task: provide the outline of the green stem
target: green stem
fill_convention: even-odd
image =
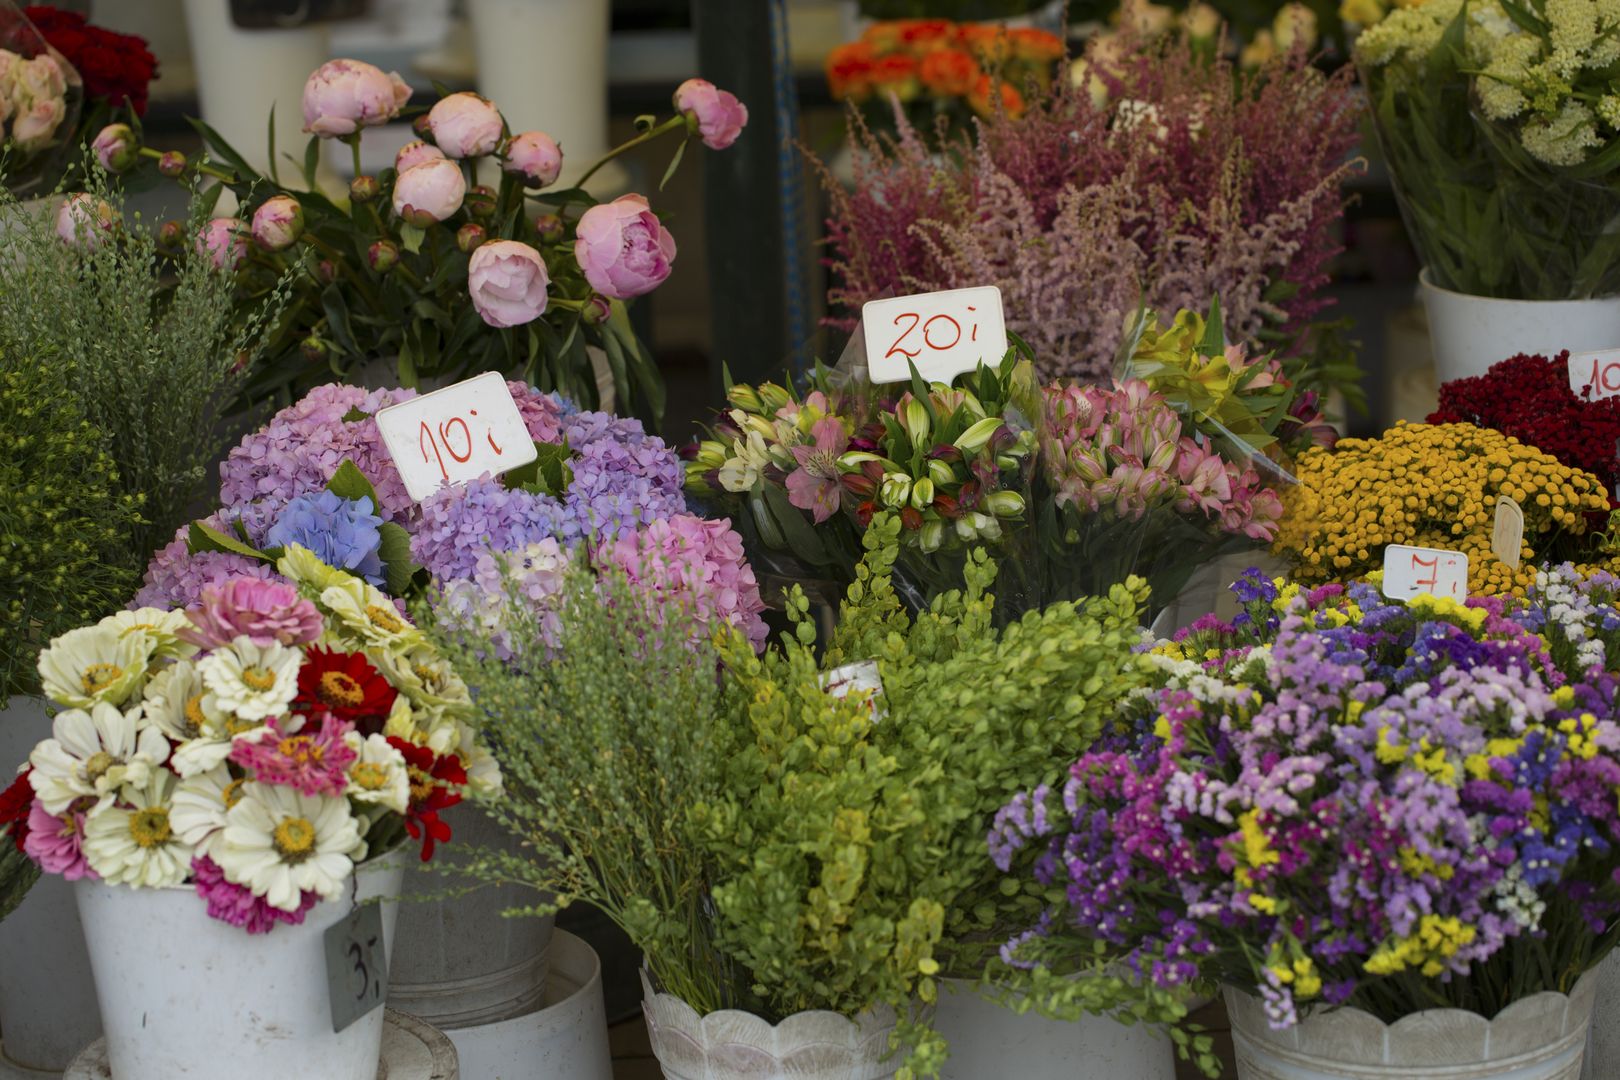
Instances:
[[[342,273],[348,276],[362,296],[374,311],[380,309],[380,301],[371,291],[368,284],[344,256],[330,245],[312,233],[306,231],[303,235],[303,239],[332,261],[334,266]]]
[[[359,134],[357,133],[344,138],[351,150],[354,174],[355,178],[361,177],[362,171]]]
[[[575,186],[583,187],[593,175],[610,161],[636,146],[652,141],[666,133],[686,126],[685,116],[677,115],[611,150],[593,164],[577,182]]]

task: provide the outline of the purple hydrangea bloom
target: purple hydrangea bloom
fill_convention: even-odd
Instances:
[[[561,532],[565,514],[558,501],[546,495],[508,488],[485,476],[464,485],[445,487],[421,503],[421,521],[411,539],[412,557],[440,581],[473,577],[481,553],[515,551]]]
[[[143,587],[137,592],[131,603],[131,608],[152,607],[164,609],[184,609],[197,605],[205,587],[221,584],[230,578],[247,576],[268,580],[282,580],[268,563],[232,553],[218,552],[190,553],[187,541],[190,526],[186,525],[179,529],[174,540],[156,553],[146,571]],[[219,527],[221,523],[216,519],[209,519],[208,524]]]
[[[657,437],[643,435],[638,439],[599,438],[580,447],[570,464],[573,474],[564,502],[567,512],[562,538],[569,543],[588,536],[607,539],[644,524],[664,520],[687,511],[683,493],[683,471],[678,456]]]
[[[383,566],[380,554],[382,519],[373,512],[372,499],[364,496],[357,500],[344,499],[328,490],[292,498],[280,511],[265,537],[267,547],[282,547],[296,543],[308,549],[329,566],[358,574],[374,585],[383,583]]]

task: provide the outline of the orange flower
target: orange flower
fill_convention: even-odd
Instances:
[[[912,57],[901,52],[877,58],[873,65],[872,80],[874,88],[885,94],[893,94],[902,101],[909,101],[915,98],[921,89],[918,79],[918,62]]]
[[[920,77],[923,85],[931,94],[942,97],[960,97],[971,93],[983,73],[970,55],[956,48],[943,48],[931,53],[923,59],[920,68]]]
[[[958,41],[986,67],[995,67],[1007,62],[1011,53],[1011,43],[1004,28],[994,24],[984,23],[966,23],[958,26]]]
[[[916,20],[904,20],[899,23],[899,38],[903,46],[916,55],[924,55],[949,44],[954,34],[954,23],[943,19],[918,19]]]
[[[1029,64],[1050,64],[1061,58],[1065,52],[1064,42],[1057,36],[1047,31],[1035,28],[1016,28],[1008,31],[1012,49],[1018,59]]]
[[[995,114],[997,107],[991,96],[993,88],[999,90],[999,107],[1008,117],[1015,118],[1021,116],[1025,108],[1025,102],[1019,90],[1010,83],[999,80],[993,80],[987,75],[981,75],[968,98],[969,106],[981,116],[987,118]]]
[[[863,100],[871,94],[874,68],[871,46],[865,40],[840,45],[828,55],[825,66],[830,93],[835,99],[859,101]]]

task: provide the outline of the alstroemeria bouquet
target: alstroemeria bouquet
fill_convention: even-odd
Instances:
[[[598,380],[586,347],[603,349],[618,409],[655,418],[663,411],[663,388],[652,357],[631,329],[624,303],[658,288],[671,272],[676,243],[639,193],[600,203],[581,186],[607,159],[667,133],[682,136],[670,172],[693,136],[715,150],[731,146],[747,121],[747,110],[736,98],[700,79],[687,80],[674,93],[675,115],[661,122],[646,117],[639,134],[578,175],[574,188],[546,191],[564,173],[563,151],[544,131],[511,132],[495,104],[470,92],[449,94],[425,111],[406,107],[411,91],[398,76],[354,60],[337,59],[311,73],[303,95],[304,130],[312,134],[303,158],[303,191],[281,185],[275,146],[270,147],[270,176],[263,176],[206,124],[195,122],[211,156],[197,162],[142,146],[137,130],[112,124],[96,137],[95,152],[106,169],[121,173],[144,161],[190,185],[214,175],[239,199],[240,217],[215,217],[195,240],[176,229],[174,243],[193,243],[236,271],[244,294],[260,295],[294,268],[293,302],[246,396],[253,401],[290,389],[292,396],[368,361],[387,362],[406,388],[429,376],[448,382],[483,371],[500,371],[589,404],[599,401]],[[359,143],[364,130],[415,113],[419,140],[406,145],[379,176],[360,174]],[[356,175],[346,201],[328,198],[315,188],[315,171],[324,139],[340,139],[353,149]],[[477,185],[476,166],[487,158],[500,165],[499,187]]]
[[[139,607],[58,637],[39,657],[44,692],[58,707],[52,737],[38,744],[17,783],[32,793],[24,816],[5,822],[15,842],[47,872],[139,888],[193,885],[211,916],[258,934],[301,921],[316,903],[340,896],[357,863],[388,852],[410,835],[427,861],[451,832],[439,814],[464,794],[499,790],[500,770],[466,723],[473,706],[463,682],[387,595],[354,575],[330,567],[302,546],[290,544],[276,564],[280,582],[235,576],[208,587],[189,611]]]
[[[1037,787],[1010,801],[988,836],[992,854],[1019,886],[1032,878],[1057,898],[1039,924],[1004,948],[1013,985],[1031,989],[1055,1012],[1076,996],[1060,973],[1112,960],[1132,972],[1139,987],[1098,1005],[1126,1006],[1167,989],[1219,981],[1260,996],[1275,1028],[1288,1027],[1310,1006],[1349,1004],[1389,1022],[1421,1009],[1450,1006],[1490,1016],[1537,990],[1565,992],[1613,947],[1620,908],[1620,733],[1615,722],[1620,621],[1616,578],[1583,576],[1567,566],[1541,572],[1526,599],[1386,601],[1369,585],[1301,587],[1254,574],[1236,587],[1249,608],[1234,626],[1210,618],[1156,653],[1163,688],[1135,698],[1117,727],[1077,761],[1063,783]]]
[[[1611,224],[1620,210],[1620,15],[1593,0],[1553,3],[1537,0],[1442,0],[1398,7],[1359,36],[1354,47],[1410,235],[1436,285],[1468,294],[1526,300],[1584,299],[1620,293],[1620,243]]]

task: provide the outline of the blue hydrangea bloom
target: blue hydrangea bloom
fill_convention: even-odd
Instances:
[[[380,553],[382,519],[376,514],[370,497],[353,500],[344,499],[327,490],[294,497],[280,510],[265,537],[266,547],[283,547],[294,542],[308,549],[329,565],[358,575],[374,585],[383,584],[383,566]]]

